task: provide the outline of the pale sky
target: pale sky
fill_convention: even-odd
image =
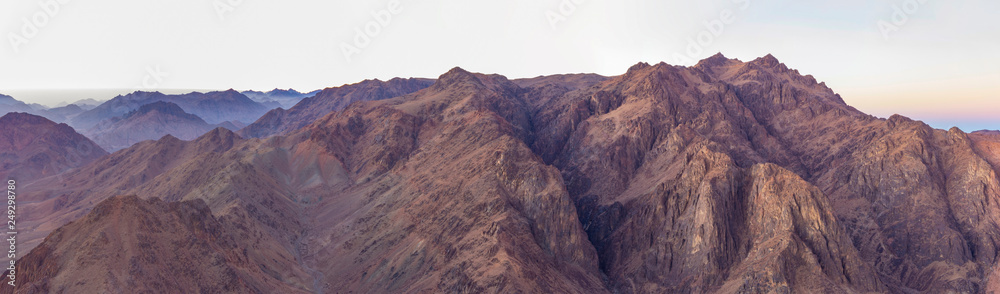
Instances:
[[[617,76],[639,61],[688,65],[717,52],[746,61],[771,53],[787,65],[827,83],[851,105],[882,118],[897,112],[942,128],[956,125],[967,131],[1000,128],[1000,24],[996,20],[1000,0],[873,0],[803,1],[777,0],[673,1],[631,0],[399,1],[390,12],[390,1],[137,0],[6,0],[0,6],[0,92],[24,101],[49,105],[85,98],[104,100],[139,89],[166,91],[293,88],[307,91],[375,78],[410,77],[436,77],[457,65],[474,72],[497,73],[513,78],[583,72]],[[345,45],[356,48],[349,62],[343,52]],[[373,36],[357,38],[357,30],[367,29]],[[884,35],[880,23],[894,30]]]

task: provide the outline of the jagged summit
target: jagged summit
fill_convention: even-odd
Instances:
[[[727,66],[734,64],[742,64],[742,62],[737,59],[730,59],[726,57],[721,53],[717,53],[717,54],[702,60],[697,63],[694,67],[711,72],[715,70],[713,69]]]
[[[749,62],[746,64],[768,68],[775,69],[776,71],[783,72],[789,70],[787,66],[782,63],[775,57],[771,54],[767,54],[766,56],[760,57]]]
[[[939,130],[901,116],[876,119],[846,105],[830,89],[784,66],[771,54],[746,63],[717,54],[692,67],[639,63],[621,76],[560,75],[514,80],[455,68],[435,79],[372,80],[325,90],[287,110],[275,110],[242,131],[240,136],[271,138],[245,140],[224,129],[213,129],[191,142],[169,137],[140,143],[64,174],[65,180],[49,180],[27,196],[19,246],[31,248],[50,237],[30,254],[22,283],[40,292],[115,292],[125,280],[132,292],[153,292],[176,283],[185,292],[368,293],[482,292],[609,293],[976,293],[995,288],[1000,272],[1000,179],[1000,140],[992,135]],[[194,264],[198,257],[209,261],[185,271],[175,271],[177,263]],[[226,291],[202,280],[236,282]],[[119,221],[70,221],[99,219],[102,214]],[[139,197],[108,200],[113,194]]]
[[[463,83],[467,83],[479,85],[483,85],[483,83],[476,74],[474,74],[460,67],[455,67],[440,76],[435,84],[435,88],[445,87],[457,84]]]
[[[628,69],[628,72],[636,71],[644,69],[649,67],[650,65],[649,63],[645,62],[640,62],[632,66]]]
[[[218,152],[228,150],[244,139],[229,129],[222,127],[218,127],[193,140],[193,143],[198,146],[198,150]]]

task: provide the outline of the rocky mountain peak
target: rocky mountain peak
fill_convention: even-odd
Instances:
[[[750,62],[766,67],[774,67],[780,65],[781,63],[778,59],[771,54],[767,54],[767,55],[756,59]]]
[[[477,76],[477,75],[467,71],[459,67],[455,67],[439,77],[434,87],[439,88],[451,86],[459,84],[469,84],[482,86],[483,84],[481,80]]]
[[[227,130],[217,128],[188,143],[166,135],[160,141],[140,143],[70,173],[72,187],[52,187],[27,208],[25,228],[40,228],[24,242],[32,247],[52,229],[63,225],[26,258],[23,282],[40,291],[113,292],[121,281],[135,281],[134,292],[155,291],[176,277],[180,292],[345,293],[501,292],[592,293],[977,293],[997,288],[1000,216],[998,171],[1000,141],[993,136],[938,130],[899,115],[881,121],[840,103],[837,95],[768,55],[746,63],[717,54],[692,67],[639,63],[617,77],[551,76],[511,82],[503,77],[453,69],[436,80],[373,80],[326,90],[286,111],[274,111],[254,124],[271,139],[246,141]],[[247,287],[213,288],[218,281],[245,281]],[[113,199],[97,205],[112,195],[137,194],[138,198]],[[69,222],[103,216],[110,218],[97,222]],[[186,199],[203,199],[203,204],[185,203]]]
[[[720,52],[712,56],[702,60],[697,63],[694,67],[714,67],[726,65],[729,61],[733,61],[726,57]]]

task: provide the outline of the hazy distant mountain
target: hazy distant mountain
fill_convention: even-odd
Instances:
[[[85,99],[81,99],[71,103],[65,102],[60,103],[55,107],[64,107],[70,105],[77,105],[85,110],[89,110],[95,108],[104,102],[100,101],[90,98]]]
[[[11,96],[0,94],[0,112],[5,114],[11,112],[26,112],[30,113],[35,111],[35,109],[26,103],[15,99]]]
[[[263,137],[290,132],[303,127],[333,111],[338,111],[352,103],[359,101],[370,101],[386,99],[404,95],[426,88],[432,84],[434,80],[413,78],[407,79],[396,78],[388,81],[368,80],[359,83],[324,89],[314,96],[304,99],[293,107],[287,110],[283,109],[276,109],[269,112],[262,117],[239,132],[242,137]]]
[[[0,94],[0,115],[15,112],[21,112],[28,113],[44,117],[55,122],[62,123],[84,111],[78,106],[66,106],[55,108],[48,108],[39,104],[30,104],[17,100],[10,96]]]
[[[88,163],[108,153],[87,138],[77,133],[70,127],[64,124],[58,124],[43,117],[25,113],[8,113],[0,117],[0,162],[0,178],[5,180],[10,179],[26,184],[48,176],[52,176]]]
[[[88,110],[76,104],[70,104],[64,106],[53,108],[47,109],[46,112],[54,116],[64,117],[63,121],[70,119],[83,112]]]
[[[292,89],[285,90],[279,89],[274,89],[268,92],[255,91],[251,90],[242,92],[246,96],[255,101],[263,104],[273,102],[279,103],[279,107],[287,109],[292,107],[306,97],[312,97],[321,91],[317,90],[307,93],[302,93]]]
[[[158,101],[143,106],[122,116],[103,121],[94,127],[83,133],[108,151],[113,152],[131,146],[136,143],[147,140],[156,140],[168,134],[183,140],[192,140],[217,127],[209,124],[197,116],[187,113],[176,104],[170,102]]]
[[[259,131],[278,133],[268,138],[245,140],[225,129],[218,128],[190,142],[170,136],[137,144],[61,175],[63,179],[46,178],[25,194],[18,248],[34,248],[21,262],[20,286],[35,292],[161,292],[165,284],[182,292],[335,293],[980,293],[1000,287],[1000,184],[995,133],[939,130],[898,115],[883,120],[855,110],[823,83],[786,66],[770,55],[746,62],[717,55],[690,67],[639,63],[620,76],[562,75],[512,81],[502,76],[472,73],[457,67],[434,80],[369,81],[325,91],[278,116]]]
[[[196,115],[210,124],[216,124],[228,121],[252,122],[256,120],[270,109],[250,99],[244,95],[234,90],[227,91],[203,93],[197,92],[180,95],[167,95],[157,92],[143,92],[139,91],[112,99],[91,110],[82,113],[71,120],[71,125],[80,129],[90,129],[102,121],[123,115],[144,105],[158,101],[162,101],[174,103],[188,113]]]

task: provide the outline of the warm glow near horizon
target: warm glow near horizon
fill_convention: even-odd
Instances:
[[[409,77],[436,77],[456,65],[475,72],[500,73],[511,78],[583,72],[617,76],[639,61],[688,65],[717,52],[746,61],[771,53],[790,67],[825,82],[854,107],[884,118],[896,112],[944,128],[956,125],[965,130],[1000,129],[1000,53],[1000,23],[993,21],[1000,2],[984,0],[933,1],[929,0],[852,0],[829,2],[733,0],[700,2],[666,1],[521,0],[502,2],[464,1],[287,1],[281,2],[218,0],[137,1],[115,0],[36,0],[0,2],[0,92],[27,102],[51,105],[86,98],[105,100],[135,90],[192,89],[255,89],[291,88],[308,91],[376,78]]]

